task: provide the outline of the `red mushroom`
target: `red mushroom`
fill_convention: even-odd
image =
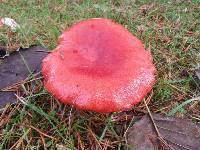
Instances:
[[[79,109],[90,110],[98,112],[111,112],[127,110],[142,100],[147,93],[151,90],[155,80],[154,74],[155,72],[155,68],[152,62],[151,54],[145,50],[141,42],[127,30],[122,26],[107,19],[95,18],[77,23],[66,31],[60,36],[57,48],[44,59],[43,62],[42,72],[44,76],[44,82],[45,88],[63,103],[70,104]]]

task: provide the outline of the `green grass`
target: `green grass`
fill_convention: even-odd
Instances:
[[[104,0],[53,0],[49,1],[31,0],[19,0],[7,1],[3,0],[0,4],[0,16],[13,18],[20,24],[21,28],[18,32],[13,33],[6,27],[0,29],[0,43],[28,47],[35,44],[43,46],[53,50],[56,46],[58,36],[67,28],[79,21],[90,18],[98,17],[109,18],[121,24],[140,39],[141,39],[147,49],[151,50],[157,70],[157,82],[153,90],[153,96],[150,101],[149,106],[153,112],[157,112],[163,114],[172,114],[178,116],[190,118],[196,121],[200,121],[199,113],[199,101],[187,101],[200,96],[200,83],[195,75],[195,71],[200,61],[199,55],[200,39],[199,34],[200,28],[199,9],[200,3],[194,0],[192,1],[171,1],[161,0],[152,2],[149,0],[114,0],[110,1]],[[14,107],[9,106],[1,116],[0,125],[0,149],[7,149],[11,147],[22,149],[22,148],[29,149],[34,148],[39,149],[44,146],[48,149],[55,149],[56,144],[65,144],[67,148],[74,149],[85,149],[89,148],[97,149],[106,148],[105,143],[109,143],[107,149],[117,149],[128,147],[125,141],[124,134],[129,126],[129,124],[134,122],[133,115],[138,116],[142,114],[133,110],[128,112],[108,114],[100,114],[72,109],[68,106],[64,106],[55,100],[43,88],[40,93],[34,95],[30,95],[20,100],[25,103],[16,104]],[[141,104],[138,108],[145,111]],[[142,26],[143,31],[139,30]]]

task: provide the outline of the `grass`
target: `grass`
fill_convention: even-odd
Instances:
[[[163,114],[172,114],[178,117],[190,118],[197,122],[200,121],[199,101],[192,101],[199,96],[200,90],[200,83],[195,75],[195,71],[200,61],[199,56],[200,39],[199,34],[200,26],[199,11],[200,3],[194,0],[182,1],[183,0],[169,1],[161,0],[153,2],[149,0],[115,0],[111,1],[103,0],[53,0],[49,1],[31,0],[18,0],[8,1],[2,0],[0,4],[0,16],[13,18],[20,24],[21,29],[14,33],[5,27],[0,29],[0,43],[6,45],[28,47],[35,44],[43,46],[53,50],[56,46],[57,37],[67,28],[78,21],[90,18],[99,17],[110,18],[123,25],[143,42],[146,49],[151,50],[157,70],[157,82],[152,92],[153,96],[148,104],[151,111]],[[124,135],[129,127],[141,116],[146,109],[142,103],[137,106],[130,111],[110,114],[101,114],[85,111],[77,110],[68,106],[64,106],[57,101],[41,87],[40,93],[27,95],[27,97],[21,98],[19,103],[12,106],[8,105],[0,118],[0,149],[7,149],[11,148],[20,149],[54,149],[56,147],[65,145],[69,149],[120,149],[128,147]]]

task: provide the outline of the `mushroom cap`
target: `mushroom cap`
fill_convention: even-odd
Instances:
[[[141,101],[147,93],[151,90],[153,85],[155,82],[155,68],[152,62],[151,53],[145,50],[141,42],[126,29],[122,26],[108,19],[96,18],[82,21],[74,25],[63,33],[59,38],[58,47],[43,60],[42,71],[44,78],[44,85],[47,90],[54,95],[57,99],[66,104],[70,104],[77,108],[85,110],[90,110],[103,113],[127,110],[131,109],[133,105],[134,105]]]

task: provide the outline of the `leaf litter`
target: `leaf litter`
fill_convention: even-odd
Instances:
[[[192,123],[192,121],[191,120],[175,118],[171,117],[165,117],[161,115],[157,114],[152,114],[153,119],[159,131],[160,135],[166,142],[169,146],[170,147],[166,147],[159,139],[154,125],[149,115],[145,115],[141,120],[137,122],[128,130],[127,135],[127,141],[128,143],[133,149],[146,150],[173,149],[174,150],[198,150],[200,147],[200,125],[198,124]]]
[[[41,69],[41,68],[40,64],[43,59],[48,53],[48,49],[40,47],[41,46],[32,46],[32,47],[24,49],[22,49],[22,48],[18,51],[13,52],[10,56],[3,58],[0,59],[0,109],[1,109],[8,103],[13,103],[15,102],[17,98],[16,98],[15,94],[19,94],[20,90],[20,88],[26,88],[22,86],[22,85],[26,83],[31,79],[35,78],[36,76],[39,77],[39,73]],[[32,88],[36,88],[35,83],[36,82],[32,82]],[[1,54],[5,54],[4,50],[2,48],[0,51]],[[27,92],[22,92],[25,93]]]

